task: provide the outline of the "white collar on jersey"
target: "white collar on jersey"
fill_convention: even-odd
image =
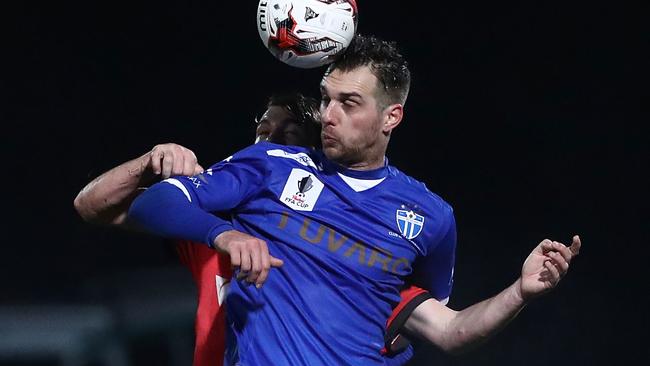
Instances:
[[[362,179],[354,178],[344,175],[340,173],[337,173],[351,188],[357,192],[364,191],[374,187],[382,182],[386,177],[378,179]]]

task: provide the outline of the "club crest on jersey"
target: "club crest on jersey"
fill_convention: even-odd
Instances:
[[[423,227],[424,221],[424,217],[416,213],[411,210],[396,210],[396,216],[397,224],[400,231],[403,236],[408,239],[413,239],[418,236],[421,232]]]
[[[319,197],[324,185],[311,173],[301,169],[293,168],[282,192],[280,199],[283,203],[294,210],[303,211],[312,211],[315,204]]]

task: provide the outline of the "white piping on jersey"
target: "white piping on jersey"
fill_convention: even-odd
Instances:
[[[169,178],[162,181],[173,185],[180,189],[184,194],[189,201],[189,202],[193,202],[192,201],[191,197],[187,189],[181,182],[174,178]]]
[[[337,173],[351,188],[357,192],[361,192],[374,187],[383,181],[385,177],[378,179],[362,179],[354,178],[340,174],[342,173]]]
[[[403,238],[413,246],[420,254],[424,256],[425,254],[423,250],[418,246],[414,240],[406,238],[403,234],[402,237]]]
[[[447,297],[441,300],[437,300],[442,304],[446,306],[449,301],[449,297]]]
[[[271,156],[291,159],[299,163],[304,166],[308,166],[318,170],[322,170],[322,168],[316,166],[311,158],[305,153],[299,153],[293,154],[280,149],[275,149],[273,150],[267,150],[267,155]]]

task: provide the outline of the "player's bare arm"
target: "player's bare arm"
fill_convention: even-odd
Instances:
[[[576,234],[570,247],[556,241],[544,240],[532,251],[523,264],[520,278],[497,295],[460,311],[453,310],[433,299],[426,300],[415,309],[405,325],[407,331],[420,336],[449,353],[461,353],[470,350],[486,341],[509,323],[524,307],[528,302],[556,287],[563,276],[567,273],[571,260],[580,252],[581,240]]]
[[[158,144],[150,151],[137,158],[124,163],[104,173],[86,185],[78,194],[74,201],[75,208],[81,217],[88,222],[107,225],[124,225],[127,214],[128,207],[143,188],[161,179],[165,179],[173,175],[194,175],[203,171],[193,151],[182,146],[172,143]]]

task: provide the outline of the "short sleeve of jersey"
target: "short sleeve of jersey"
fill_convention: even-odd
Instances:
[[[263,185],[268,171],[269,171],[266,150],[260,143],[249,147],[238,152],[232,156],[212,166],[201,174],[194,176],[177,176],[166,181],[180,188],[190,201],[197,204],[206,211],[227,211],[232,210],[242,205],[257,193]]]
[[[456,239],[456,226],[453,211],[449,207],[445,224],[440,227],[442,231],[439,242],[433,246],[426,256],[418,258],[414,264],[413,283],[428,290],[433,298],[444,303],[447,302],[452,290],[453,282],[453,274],[455,261]]]

